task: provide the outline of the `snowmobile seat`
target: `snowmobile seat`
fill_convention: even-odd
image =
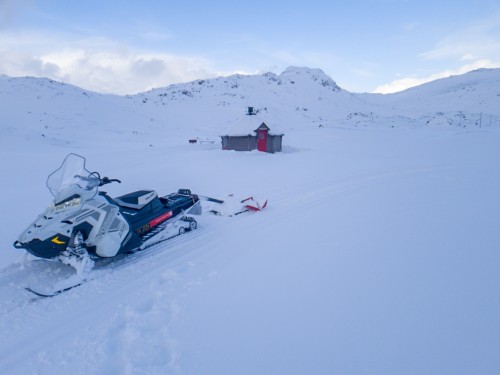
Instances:
[[[140,210],[158,196],[157,192],[153,190],[141,190],[139,191],[133,192],[113,199],[119,206],[136,210]]]

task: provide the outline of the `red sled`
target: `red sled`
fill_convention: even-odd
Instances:
[[[267,205],[267,201],[266,199],[262,205],[259,201],[258,201],[252,197],[250,197],[241,201],[241,202],[247,210],[252,211],[262,211]],[[244,212],[246,211],[241,211]]]

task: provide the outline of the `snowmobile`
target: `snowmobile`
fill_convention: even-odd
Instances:
[[[54,198],[53,203],[29,225],[14,243],[14,247],[25,250],[36,257],[59,261],[74,268],[81,282],[89,273],[97,259],[111,258],[124,253],[132,253],[177,235],[197,228],[197,222],[190,214],[201,214],[201,206],[199,197],[188,189],[181,189],[176,193],[160,197],[155,190],[142,190],[112,198],[106,192],[98,191],[100,187],[114,182],[121,183],[119,179],[102,178],[98,172],[91,172],[86,169],[84,157],[71,153],[64,160],[61,167],[48,176],[46,184]]]

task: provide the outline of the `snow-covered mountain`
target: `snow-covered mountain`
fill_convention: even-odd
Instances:
[[[486,375],[500,374],[498,320],[500,315],[498,229],[500,221],[500,70],[483,70],[441,80],[392,95],[357,94],[344,91],[318,69],[290,68],[279,75],[234,76],[170,86],[131,96],[102,95],[45,79],[0,77],[0,172],[1,178],[0,273],[0,374],[179,374],[287,374]],[[45,181],[70,151],[87,157],[87,168],[123,182],[105,186],[112,198],[135,190],[154,189],[162,195],[187,187],[196,193],[222,199],[255,196],[269,199],[264,212],[227,217],[210,215],[205,205],[196,230],[120,259],[97,264],[88,283],[51,299],[38,299],[24,289],[65,273],[52,262],[34,260],[12,245],[29,223],[53,201]],[[218,136],[227,132],[248,134],[262,122],[285,134],[283,153],[221,151]],[[188,138],[214,139],[215,143],[188,144]],[[245,115],[248,105],[259,111],[254,117]]]
[[[153,142],[158,135],[167,136],[181,133],[186,136],[212,137],[225,133],[249,133],[264,121],[276,132],[285,132],[297,127],[382,126],[423,126],[448,124],[454,126],[481,126],[500,125],[500,69],[485,69],[436,81],[398,93],[387,95],[350,93],[340,88],[333,80],[318,69],[290,67],[280,75],[270,73],[252,76],[237,75],[174,85],[124,97],[94,93],[47,79],[0,77],[0,99],[4,106],[13,110],[0,112],[1,131],[30,139],[43,137],[51,143],[78,142],[82,132],[96,132],[120,138],[132,133],[143,142]],[[245,116],[247,106],[254,106],[257,116]]]

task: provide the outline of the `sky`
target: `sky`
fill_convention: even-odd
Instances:
[[[255,1],[249,2],[226,1],[110,0],[0,0],[0,75],[46,77],[101,93],[132,94],[167,85],[234,74],[261,74],[267,72],[282,73],[289,65],[321,69],[343,88],[352,92],[395,92],[436,79],[467,72],[477,68],[500,68],[500,0],[455,0],[451,1],[405,0]]]

